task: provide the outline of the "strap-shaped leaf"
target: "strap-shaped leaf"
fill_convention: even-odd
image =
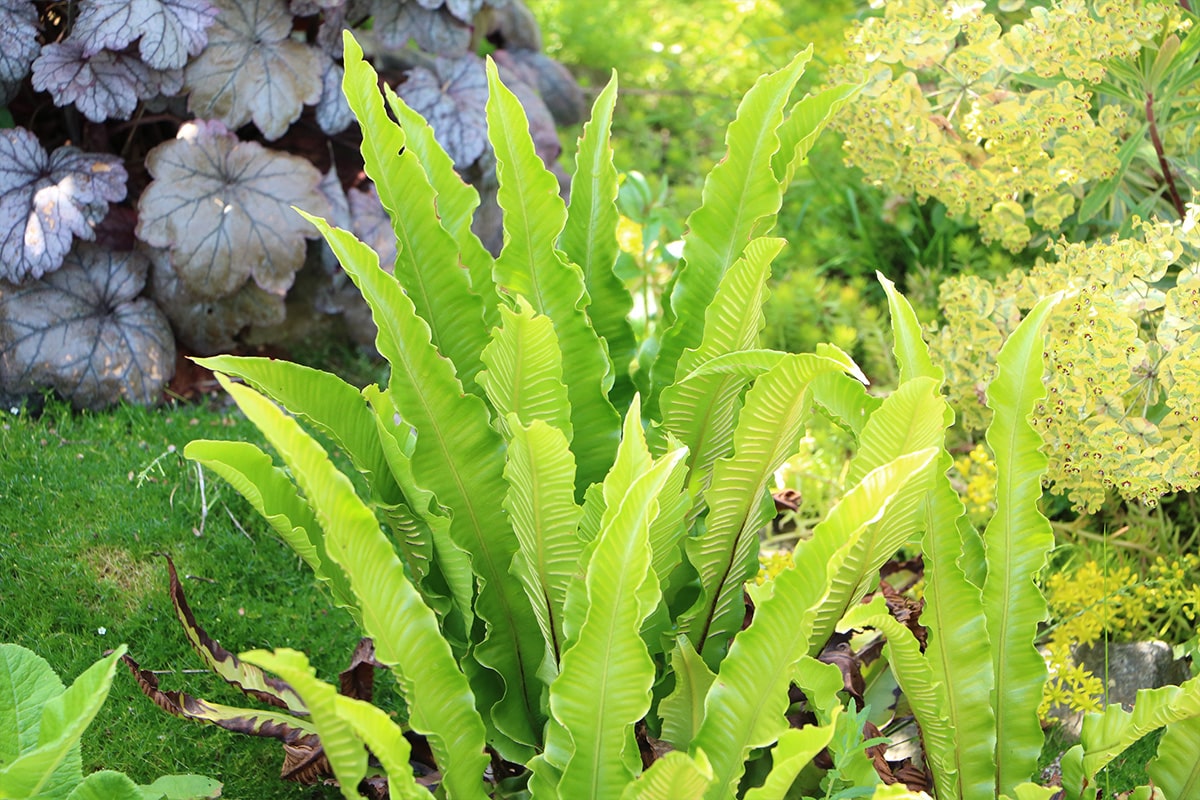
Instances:
[[[685,375],[716,357],[755,348],[766,321],[761,308],[765,300],[771,263],[786,243],[781,239],[756,239],[748,245],[743,256],[732,265],[721,280],[712,303],[706,311],[703,335],[697,349],[685,351],[680,358],[679,371]],[[711,374],[665,387],[661,397],[662,426],[689,447],[689,482],[699,498],[699,489],[707,485],[715,460],[728,456],[733,444],[734,426],[744,382],[732,374]]]
[[[749,627],[737,635],[706,698],[704,718],[689,748],[693,755],[702,750],[713,765],[714,782],[705,797],[724,800],[732,797],[744,770],[746,758],[752,748],[772,745],[789,726],[784,714],[788,705],[787,692],[795,664],[808,650],[808,630],[813,608],[826,591],[827,583],[823,564],[817,563],[810,569],[786,570],[776,577],[774,593],[759,606]]]
[[[670,655],[671,672],[675,680],[675,688],[660,702],[658,711],[662,721],[661,738],[678,749],[685,749],[695,736],[703,719],[705,699],[716,676],[704,662],[687,637],[682,635],[676,637],[676,644]]]
[[[1180,685],[1138,690],[1132,711],[1127,711],[1118,704],[1109,704],[1102,713],[1093,713],[1085,716],[1081,733],[1081,742],[1084,748],[1083,761],[1083,776],[1090,780],[1107,764],[1142,737],[1164,726],[1184,720],[1200,717],[1200,678],[1193,677]]]
[[[66,690],[50,699],[43,705],[36,746],[21,753],[0,768],[0,784],[6,797],[19,798],[35,798],[55,774],[57,768],[76,746],[108,696],[117,662],[126,651],[125,645],[120,645],[112,654],[96,662],[78,676]]]
[[[920,727],[926,762],[931,768],[938,797],[958,798],[958,776],[952,755],[958,744],[955,736],[962,736],[951,725],[945,714],[947,703],[945,686],[936,679],[936,675],[911,630],[891,616],[883,596],[877,594],[871,603],[854,607],[843,618],[838,630],[872,627],[883,633],[886,638],[885,651],[888,661]]]
[[[860,437],[859,448],[849,464],[846,479],[848,483],[856,483],[869,472],[903,454],[942,444],[946,427],[949,421],[944,419],[946,405],[938,393],[939,385],[933,378],[921,377],[904,382],[875,409],[865,424]]]
[[[550,688],[550,707],[557,724],[549,728],[545,760],[563,771],[558,788],[560,797],[618,797],[637,774],[641,762],[633,727],[649,711],[655,668],[640,634],[642,623],[653,612],[661,597],[658,580],[652,571],[649,526],[659,510],[658,498],[685,450],[673,451],[633,481],[615,514],[602,527],[583,580],[585,593],[571,596],[570,603],[582,597],[587,609],[577,637],[563,655],[560,674]]]
[[[563,378],[563,357],[550,317],[538,315],[523,297],[518,297],[516,311],[503,306],[500,310],[500,326],[492,330],[492,340],[482,353],[486,369],[477,376],[495,410],[502,430],[508,431],[507,420],[509,414],[515,414],[522,425],[529,425],[535,420],[541,420],[560,430],[569,442],[572,437],[571,408]]]
[[[997,510],[984,532],[987,569],[983,598],[995,674],[995,689],[992,697],[996,720],[997,795],[1010,792],[1034,771],[1044,738],[1037,712],[1047,674],[1046,663],[1033,644],[1039,624],[1046,618],[1046,602],[1034,581],[1054,543],[1051,526],[1038,507],[1047,458],[1041,451],[1042,440],[1027,419],[1038,399],[1046,395],[1043,383],[1043,324],[1058,297],[1041,300],[1011,334],[998,355],[998,372],[987,391],[987,404],[995,414],[985,437],[994,455],[997,472]]]
[[[267,521],[280,537],[313,571],[315,576],[328,587],[336,604],[358,617],[357,605],[343,572],[330,562],[325,551],[324,536],[316,519],[294,484],[284,471],[274,466],[272,458],[253,443],[234,441],[194,440],[184,447],[184,456],[220,474]]]
[[[387,517],[410,572],[417,580],[431,607],[438,607],[430,593],[440,593],[439,579],[444,582],[445,595],[453,601],[455,612],[461,617],[462,645],[466,648],[466,633],[472,626],[475,580],[468,555],[454,543],[449,534],[450,518],[433,493],[419,484],[413,473],[412,455],[416,439],[413,429],[403,421],[388,390],[369,384],[363,392],[375,414],[381,444],[390,468],[407,502],[411,520],[405,520],[402,507],[390,509]],[[443,631],[454,644],[453,624],[443,617]]]
[[[834,527],[822,522],[817,525],[810,541],[810,549],[819,549],[829,554],[829,591],[818,607],[812,622],[810,653],[814,655],[820,652],[842,616],[878,584],[878,569],[918,532],[924,520],[923,501],[940,446],[929,446],[915,452],[906,452],[862,477],[862,481],[889,482],[899,475],[904,481],[888,494],[887,508],[872,521],[853,542],[844,546]],[[877,414],[884,413],[885,404]]]
[[[686,542],[687,557],[700,576],[701,594],[696,604],[680,620],[680,625],[710,666],[717,664],[724,649],[724,639],[740,627],[744,614],[742,585],[757,569],[758,529],[774,516],[774,505],[766,488],[775,470],[797,450],[808,405],[805,388],[816,374],[841,368],[834,361],[809,354],[787,356],[756,381],[748,393],[734,433],[734,454],[716,462],[707,498],[709,510],[703,535]]]
[[[679,751],[670,751],[657,760],[641,775],[627,786],[621,796],[621,800],[700,800],[712,782],[711,766],[701,751],[690,755]]]
[[[783,732],[771,752],[772,764],[766,778],[762,784],[749,790],[745,796],[745,800],[783,800],[799,773],[818,753],[830,744],[842,706],[833,708],[833,718],[829,724],[817,726],[811,725],[798,729],[790,729]]]
[[[791,184],[796,170],[806,159],[816,139],[837,112],[860,92],[861,85],[841,84],[823,90],[814,95],[808,95],[795,104],[779,130],[780,148],[772,163],[776,177],[785,189]]]
[[[584,544],[576,532],[581,509],[574,502],[575,460],[563,431],[537,418],[526,427],[513,415],[508,423],[511,434],[505,477],[510,487],[505,499],[505,508],[511,517],[520,549],[513,561],[512,573],[522,582],[550,653],[551,674],[556,673],[565,642],[563,630],[567,588],[579,567]]]
[[[481,297],[471,291],[468,275],[460,266],[457,242],[439,220],[434,190],[416,153],[406,147],[405,131],[388,116],[378,86],[378,74],[362,57],[361,49],[348,31],[344,33],[345,74],[342,86],[363,132],[362,151],[366,173],[375,183],[381,201],[390,216],[397,241],[396,276],[421,316],[429,325],[434,346],[453,363],[465,389],[478,391],[473,379],[482,367],[480,355],[487,341]]]
[[[1168,724],[1159,744],[1156,757],[1146,766],[1147,774],[1155,786],[1162,790],[1164,796],[1170,798],[1182,798],[1195,797],[1200,791],[1200,760],[1195,757],[1200,751],[1200,716]]]
[[[409,708],[411,728],[426,735],[445,779],[443,784],[451,796],[484,798],[480,776],[487,760],[484,750],[485,730],[470,687],[438,627],[437,620],[408,579],[400,561],[370,509],[361,502],[348,478],[336,469],[321,446],[294,421],[256,391],[218,376],[224,387],[282,457],[304,491],[324,529],[329,556],[346,572],[361,606],[365,631],[375,640],[377,660],[397,669],[397,678]]]
[[[489,137],[495,151],[499,184],[498,201],[504,213],[504,247],[494,266],[497,283],[528,300],[536,310],[552,319],[563,354],[563,371],[571,406],[575,451],[578,460],[577,497],[592,483],[601,480],[612,461],[618,440],[621,420],[606,395],[613,379],[605,342],[596,335],[585,310],[589,298],[580,269],[564,259],[554,246],[566,222],[567,211],[558,191],[557,179],[546,168],[534,150],[526,115],[515,95],[501,83],[494,61],[488,61],[489,97],[487,107]]]
[[[969,581],[959,564],[964,534],[959,525],[965,518],[965,508],[946,474],[952,460],[948,452],[941,452],[933,482],[925,503],[925,533],[922,543],[925,571],[925,605],[919,621],[928,629],[926,656],[935,679],[945,685],[945,716],[957,739],[948,755],[958,776],[958,794],[952,796],[968,800],[994,796],[996,731],[990,696],[995,679],[980,588]]]
[[[262,358],[223,355],[202,359],[195,359],[196,363],[211,370],[242,379],[295,415],[309,422],[328,435],[347,453],[355,467],[366,477],[372,492],[384,502],[397,502],[399,496],[380,443],[373,416],[359,390],[334,374],[285,361]]]
[[[701,206],[688,217],[681,265],[664,310],[665,327],[661,347],[651,371],[655,394],[647,409],[653,414],[662,390],[676,380],[678,362],[684,350],[701,343],[705,310],[712,300],[722,277],[755,235],[771,228],[782,201],[782,188],[772,169],[772,161],[781,146],[778,131],[784,119],[784,109],[812,53],[811,47],[796,56],[783,70],[760,78],[741,101],[736,116],[726,131],[726,155],[705,178]]]
[[[839,373],[826,373],[815,378],[809,388],[814,401],[850,429],[857,439],[862,436],[862,431],[872,413],[881,405],[882,399],[868,394],[864,385],[848,375]]]
[[[430,343],[428,328],[415,313],[413,305],[394,278],[378,268],[376,255],[347,231],[331,228],[322,220],[311,217],[371,307],[379,332],[376,345],[391,365],[389,393],[403,420],[418,431],[412,458],[414,474],[453,514],[449,532],[455,544],[470,554],[472,566],[481,583],[474,611],[489,626],[486,638],[474,649],[476,660],[491,672],[475,674],[481,707],[490,710],[497,729],[516,743],[531,745],[540,739],[539,686],[535,676],[545,648],[533,613],[518,582],[510,580],[508,570],[518,542],[502,507],[507,487],[503,478],[503,441],[490,425],[484,401],[463,391],[451,367]],[[484,692],[483,680],[502,681],[504,687]]]
[[[357,736],[361,738],[383,767],[388,777],[388,800],[429,800],[429,790],[416,782],[410,759],[411,748],[401,729],[384,710],[367,702],[339,694],[335,698],[335,707],[339,716],[352,726]]]
[[[876,275],[887,296],[894,342],[893,350],[899,367],[901,383],[920,376],[933,378],[940,385],[944,379],[944,371],[932,363],[928,347],[923,338],[920,324],[911,305],[903,295],[897,291],[893,282],[877,271]]]
[[[311,720],[320,739],[322,750],[340,785],[342,795],[349,800],[363,800],[356,787],[366,775],[368,764],[368,753],[350,725],[338,714],[336,707],[337,690],[331,685],[317,679],[314,670],[303,653],[285,647],[275,651],[255,650],[240,654],[243,660],[276,674],[288,682],[300,693],[311,713]]]
[[[613,270],[619,251],[616,234],[619,215],[616,204],[618,189],[618,174],[613,162],[613,150],[610,142],[613,111],[617,95],[617,78],[615,70],[610,80],[594,101],[590,119],[584,126],[576,154],[576,169],[571,182],[571,190],[566,223],[558,244],[569,260],[580,267],[591,302],[587,310],[597,333],[605,338],[615,367],[614,402],[620,405],[630,397],[633,389],[628,368],[636,353],[636,340],[627,318],[632,309],[632,296]]]
[[[475,210],[481,202],[478,193],[471,184],[464,182],[455,170],[453,161],[436,140],[433,129],[421,115],[406,104],[388,84],[383,86],[386,102],[406,133],[406,146],[415,153],[437,195],[437,207],[442,224],[457,242],[461,259],[468,271],[472,290],[483,300],[483,313],[487,328],[499,324],[496,315],[499,298],[493,280],[494,259],[471,228]]]

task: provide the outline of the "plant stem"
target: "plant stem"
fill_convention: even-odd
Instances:
[[[1172,173],[1169,167],[1158,130],[1153,108],[1154,95],[1152,91],[1148,91],[1146,96],[1145,109],[1151,140],[1157,155],[1160,167],[1174,208],[1181,219],[1186,215],[1186,210],[1178,190]]]

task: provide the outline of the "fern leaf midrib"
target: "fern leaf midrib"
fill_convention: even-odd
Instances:
[[[490,621],[492,633],[502,627],[505,638],[509,639],[518,665],[520,682],[515,686],[507,686],[508,691],[517,691],[530,719],[536,719],[539,713],[531,706],[526,688],[529,684],[526,663],[527,654],[522,651],[521,642],[513,623],[515,617],[511,612],[511,606],[504,580],[506,573],[498,571],[492,549],[486,546],[486,540],[472,494],[464,483],[458,469],[453,467],[448,470],[464,502],[471,524],[471,529],[479,547],[470,554],[484,558],[488,573],[482,577],[486,580],[490,577],[493,581],[493,595],[502,607],[507,624],[500,626],[497,621]],[[448,445],[437,417],[433,412],[423,392],[412,393],[421,405],[442,455],[443,462],[450,466],[457,463]],[[414,376],[418,374],[410,360],[407,348],[398,348],[407,372]]]
[[[504,125],[500,133],[503,137],[506,152],[513,166],[501,171],[499,158],[497,173],[504,172],[503,178],[510,183],[516,191],[520,209],[530,209],[529,195],[524,179],[524,172],[515,168],[517,161],[508,131],[513,122],[505,113]],[[530,284],[534,297],[526,298],[532,302],[539,313],[548,314],[547,304],[540,284],[535,256],[536,248],[532,227],[522,214],[521,234],[525,241],[525,252],[529,255],[528,273]],[[505,107],[499,106],[500,113],[504,115]],[[511,230],[506,224],[505,229]]]
[[[700,637],[695,645],[698,653],[702,654],[712,624],[716,617],[717,607],[720,603],[727,581],[735,563],[738,550],[746,531],[747,524],[754,510],[753,505],[747,505],[745,511],[739,522],[738,533],[728,551],[728,558],[725,563],[720,581],[715,584],[715,589],[712,600],[706,611]]]

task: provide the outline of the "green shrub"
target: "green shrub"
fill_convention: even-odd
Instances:
[[[305,656],[293,650],[252,651],[240,659],[281,676],[270,694],[297,694],[346,798],[368,777],[394,797],[426,797],[411,768],[413,740],[427,744],[447,798],[783,798],[794,784],[808,794],[908,796],[886,787],[865,752],[864,713],[843,705],[843,671],[816,659],[834,632],[873,628],[921,729],[928,784],[939,797],[1043,796],[1026,784],[1044,738],[1037,714],[1047,670],[1033,643],[1047,606],[1033,580],[1054,540],[1038,506],[1046,460],[1028,417],[1042,390],[1042,327],[1057,298],[1042,299],[1008,337],[987,391],[993,416],[988,432],[997,467],[997,513],[982,533],[972,528],[947,476],[945,433],[953,419],[912,309],[887,281],[900,386],[884,400],[866,394],[857,365],[833,345],[796,355],[758,348],[769,265],[786,242],[768,237],[793,171],[844,92],[789,102],[806,57],[756,82],[727,131],[728,154],[706,178],[702,205],[691,215],[657,339],[631,374],[623,290],[616,278],[617,175],[608,145],[615,81],[600,95],[581,144],[570,206],[533,150],[522,108],[490,68],[489,134],[497,155],[506,247],[492,263],[468,232],[472,199],[421,121],[390,92],[391,121],[349,37],[345,89],[364,130],[364,158],[391,215],[401,252],[393,276],[380,269],[376,254],[352,235],[311,216],[371,306],[391,373],[387,385],[355,389],[334,376],[283,362],[230,357],[203,360],[284,461],[284,470],[251,444],[196,441],[185,451],[245,494],[373,639],[376,660],[394,671],[401,696],[388,712],[318,681]],[[767,481],[797,446],[814,403],[852,432],[857,444],[842,497],[795,551],[794,565],[752,591],[753,614],[747,625],[746,581],[757,573],[758,530],[775,515]],[[1178,756],[1194,751],[1200,680],[1145,695],[1133,713],[1114,708],[1085,723],[1084,743],[1063,761],[1068,796],[1081,797],[1086,780],[1150,728],[1169,726],[1150,775],[1167,789],[1191,778]],[[926,558],[925,648],[876,595],[878,570],[896,551],[917,541]],[[360,472],[358,483],[339,471],[304,424],[330,437]],[[792,729],[787,715],[793,683],[804,691],[808,724]],[[818,772],[809,762],[828,747],[833,767]]]

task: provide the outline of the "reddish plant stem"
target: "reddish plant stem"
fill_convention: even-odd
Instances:
[[[1186,214],[1185,207],[1176,185],[1173,174],[1169,167],[1162,142],[1158,132],[1153,106],[1153,92],[1147,92],[1145,107],[1146,116],[1149,128],[1150,137],[1158,158],[1159,164],[1173,205],[1181,220]]]
[[[1179,5],[1186,11],[1190,13],[1192,12],[1191,3],[1190,5],[1190,0],[1179,0]]]

